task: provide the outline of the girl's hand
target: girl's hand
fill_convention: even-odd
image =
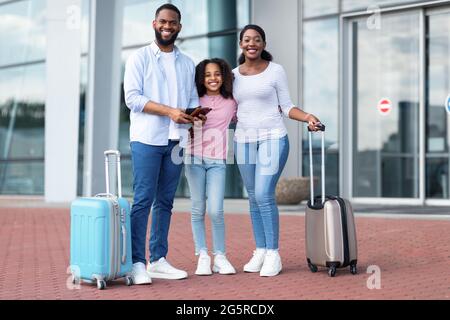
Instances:
[[[207,116],[206,116],[202,114],[198,115],[199,120],[203,123],[201,124],[204,125],[207,119]]]

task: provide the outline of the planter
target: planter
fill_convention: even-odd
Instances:
[[[310,181],[309,177],[295,177],[293,178],[281,178],[278,183],[276,189],[276,199],[278,204],[285,205],[296,205],[305,200],[309,200],[310,185]]]

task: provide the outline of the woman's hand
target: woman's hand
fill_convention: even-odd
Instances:
[[[320,130],[320,128],[318,127],[321,123],[319,119],[315,116],[311,114],[308,114],[305,119],[308,124],[308,126],[310,130],[315,132]]]

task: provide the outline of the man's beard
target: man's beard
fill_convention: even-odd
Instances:
[[[168,46],[174,44],[178,36],[179,32],[176,33],[172,35],[171,39],[165,40],[162,38],[162,33],[155,29],[155,36],[157,40],[158,43],[163,46]]]

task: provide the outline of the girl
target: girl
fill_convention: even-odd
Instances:
[[[249,196],[251,218],[256,247],[252,258],[244,267],[244,272],[260,272],[260,276],[276,276],[282,269],[281,259],[278,251],[279,247],[279,214],[275,199],[275,187],[286,163],[289,151],[289,142],[286,129],[280,111],[287,117],[299,121],[308,122],[311,130],[317,131],[316,127],[320,122],[315,116],[306,113],[295,107],[290,99],[286,74],[282,66],[272,62],[272,55],[265,50],[266,44],[266,38],[265,33],[261,27],[254,25],[247,25],[240,33],[240,47],[242,51],[239,61],[240,66],[233,70],[235,77],[233,85],[234,96],[238,104],[238,120],[235,135],[235,142],[236,158],[241,175]]]
[[[185,171],[191,194],[192,208],[191,222],[195,248],[195,254],[199,256],[197,268],[195,274],[200,275],[211,275],[213,271],[222,274],[236,274],[235,270],[226,257],[225,240],[225,231],[223,205],[225,188],[227,143],[227,129],[231,121],[235,116],[237,107],[232,94],[232,72],[228,64],[222,59],[203,60],[196,68],[196,84],[202,107],[208,107],[212,110],[208,114],[208,119],[202,127],[195,126],[190,146],[186,151],[185,166]],[[214,264],[211,272],[211,259],[208,253],[205,236],[205,222],[206,198],[208,203],[208,211],[212,226]]]

